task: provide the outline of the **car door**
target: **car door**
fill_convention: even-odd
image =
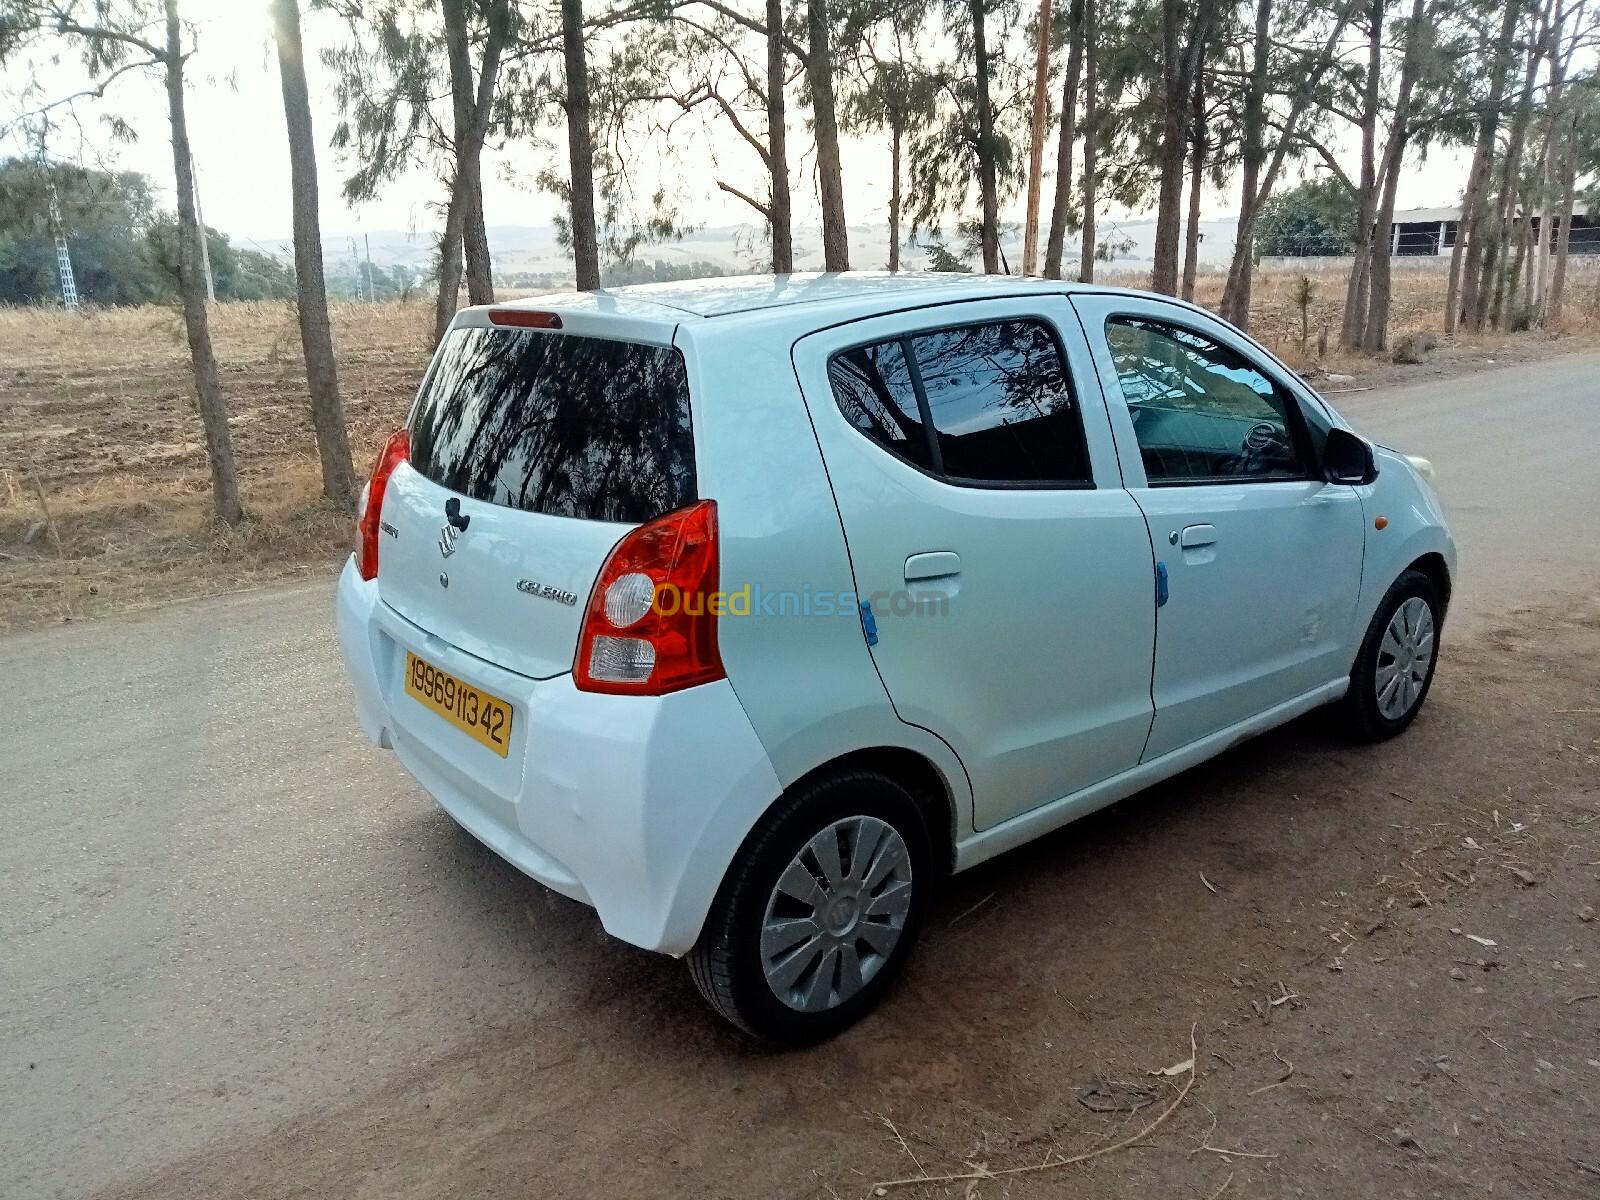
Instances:
[[[1073,298],[1096,360],[1125,479],[1148,523],[1160,585],[1153,687],[1155,716],[1145,762],[1298,698],[1349,673],[1348,648],[1360,584],[1364,545],[1364,511],[1354,488],[1325,482],[1318,463],[1327,418],[1300,397],[1269,358],[1229,327],[1191,308],[1130,296],[1089,294]]]
[[[854,323],[810,335],[796,343],[794,361],[836,497],[872,657],[900,719],[937,734],[955,749],[968,773],[974,797],[974,826],[983,829],[1136,765],[1151,722],[1150,674],[1154,629],[1153,560],[1143,517],[1121,485],[1106,409],[1094,385],[1092,359],[1064,295],[937,306]]]

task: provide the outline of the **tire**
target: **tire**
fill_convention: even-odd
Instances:
[[[1374,742],[1389,739],[1404,731],[1415,719],[1427,697],[1437,664],[1443,613],[1438,591],[1432,581],[1420,571],[1406,570],[1389,589],[1372,617],[1351,672],[1351,685],[1342,703],[1344,720],[1350,734],[1360,740]],[[1415,652],[1416,646],[1404,637],[1410,622],[1404,622],[1396,640],[1386,636],[1403,609],[1412,620],[1424,612],[1415,602],[1425,606],[1427,626],[1431,629],[1427,659],[1419,678],[1415,661],[1408,663],[1405,656]],[[1403,691],[1396,695],[1395,688],[1410,688],[1409,698]],[[1394,655],[1398,645],[1402,657]],[[1401,682],[1392,682],[1398,673]],[[1398,665],[1398,672],[1387,668]]]
[[[805,782],[781,799],[746,839],[719,890],[698,941],[686,958],[696,985],[711,1006],[740,1029],[759,1038],[788,1045],[805,1045],[831,1037],[860,1019],[882,999],[912,951],[937,870],[922,810],[905,787],[876,770],[850,769]],[[819,841],[826,859],[830,844],[834,861],[826,865],[816,854]],[[853,959],[861,978],[859,988],[848,967]],[[795,895],[809,887],[809,900]],[[769,979],[769,964],[779,980]]]

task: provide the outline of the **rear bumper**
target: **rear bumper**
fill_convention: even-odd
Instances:
[[[781,784],[727,680],[660,697],[610,696],[579,692],[569,674],[541,681],[514,674],[453,647],[402,618],[378,599],[377,584],[362,580],[351,561],[339,579],[336,610],[339,643],[355,689],[358,720],[370,740],[395,750],[403,764],[458,823],[513,865],[552,889],[593,906],[608,933],[644,948],[680,955],[693,946],[717,888],[744,837],[781,791]],[[513,703],[514,711],[509,753],[503,760],[402,691],[405,650]]]

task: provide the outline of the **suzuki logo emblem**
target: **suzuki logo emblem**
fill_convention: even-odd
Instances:
[[[441,528],[438,545],[442,557],[450,557],[455,551],[460,532],[454,525],[446,524]]]

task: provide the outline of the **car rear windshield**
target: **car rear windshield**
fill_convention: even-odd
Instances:
[[[532,512],[584,519],[639,523],[695,501],[696,491],[688,382],[683,357],[677,349],[528,329],[469,327],[448,332],[415,411],[411,432],[411,465],[435,483],[475,499]]]

